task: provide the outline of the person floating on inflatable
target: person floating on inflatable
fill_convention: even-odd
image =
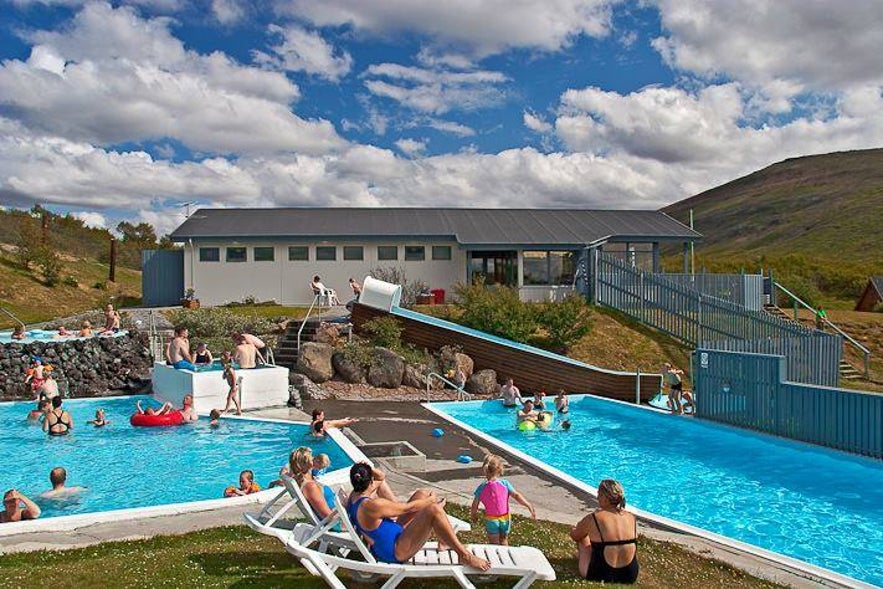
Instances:
[[[530,431],[537,428],[540,414],[534,408],[533,400],[527,399],[524,403],[523,408],[518,411],[516,415],[516,423],[519,430],[524,431]]]

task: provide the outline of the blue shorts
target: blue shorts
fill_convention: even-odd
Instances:
[[[173,367],[180,370],[181,369],[193,371],[196,372],[196,366],[192,363],[185,360],[179,360],[173,364]]]
[[[490,534],[508,535],[511,528],[511,516],[508,514],[504,516],[488,518],[485,519],[485,528],[487,533]]]

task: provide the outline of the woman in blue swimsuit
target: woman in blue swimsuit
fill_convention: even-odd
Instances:
[[[424,545],[434,533],[440,542],[448,546],[458,554],[460,563],[481,570],[488,570],[491,563],[472,554],[457,538],[444,511],[444,498],[437,497],[431,491],[419,490],[405,504],[378,496],[378,489],[384,484],[385,474],[364,463],[357,463],[350,469],[350,480],[354,490],[349,498],[347,510],[349,517],[355,528],[366,540],[373,555],[380,561],[390,563],[401,563],[409,560],[422,549]]]

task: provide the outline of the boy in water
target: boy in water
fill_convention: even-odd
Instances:
[[[224,494],[225,497],[243,496],[258,492],[262,489],[260,486],[254,482],[254,473],[250,470],[245,470],[240,473],[239,480],[239,487],[230,486],[225,489]]]
[[[509,508],[509,502],[510,498],[514,499],[529,510],[532,518],[536,520],[536,513],[534,507],[505,479],[501,478],[503,474],[503,462],[499,456],[488,454],[481,468],[487,480],[479,485],[474,493],[474,498],[471,508],[471,515],[473,520],[478,518],[479,505],[483,505],[485,513],[485,527],[489,544],[508,545],[508,536],[511,530],[511,518]]]

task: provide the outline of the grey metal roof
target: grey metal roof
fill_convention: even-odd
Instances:
[[[869,278],[872,284],[873,284],[877,291],[879,296],[883,299],[883,276],[873,276]]]
[[[265,208],[205,209],[198,210],[171,234],[173,241],[201,238],[285,238],[312,239],[347,238],[438,238],[455,239],[459,244],[479,246],[504,245],[581,245],[605,238],[663,241],[683,241],[700,239],[701,235],[662,212],[646,210],[505,209],[451,208]]]

